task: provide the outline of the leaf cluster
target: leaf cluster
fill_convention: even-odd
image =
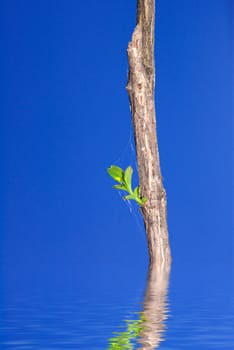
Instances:
[[[147,201],[146,197],[141,197],[140,194],[140,190],[139,186],[135,187],[133,191],[132,186],[132,178],[133,170],[131,166],[129,166],[124,170],[118,166],[112,165],[107,169],[108,174],[116,181],[119,183],[113,186],[115,189],[122,190],[128,192],[128,195],[124,196],[123,198],[127,200],[134,200],[141,206],[143,206],[146,202]]]

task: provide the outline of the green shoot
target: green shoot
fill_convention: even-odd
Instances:
[[[140,197],[140,191],[139,186],[135,187],[134,191],[133,189],[132,191],[132,178],[133,170],[131,166],[128,166],[125,171],[119,167],[114,165],[111,165],[107,170],[108,174],[119,184],[112,186],[116,189],[125,191],[129,194],[123,197],[126,200],[134,200],[141,206],[142,206],[146,203],[147,199],[148,198],[142,197]]]

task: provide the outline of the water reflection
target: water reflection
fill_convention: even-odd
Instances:
[[[165,328],[165,322],[168,316],[168,309],[167,298],[168,284],[170,272],[170,266],[157,266],[152,263],[149,267],[145,293],[142,310],[138,315],[138,319],[134,320],[126,320],[127,325],[125,331],[120,332],[116,332],[114,337],[109,340],[109,345],[108,350],[127,349],[131,350],[135,348],[134,345],[137,345],[139,350],[150,350],[157,349],[162,341]]]
[[[170,270],[170,266],[156,266],[152,264],[149,267],[147,282],[143,306],[143,312],[142,312],[144,321],[143,324],[143,328],[140,334],[139,340],[138,340],[142,347],[140,349],[145,349],[149,350],[157,348],[163,339],[163,335],[165,327],[165,322],[168,316],[168,312],[167,295],[169,278]]]
[[[21,295],[17,293],[7,294],[3,303],[0,302],[0,349],[9,350],[73,350],[130,349],[210,350],[234,350],[234,309],[232,305],[233,295],[226,275],[216,266],[213,270],[209,267],[200,269],[186,264],[184,270],[179,270],[175,262],[170,275],[170,317],[168,317],[167,287],[169,274],[169,270],[158,270],[152,265],[148,273],[148,278],[143,299],[140,292],[136,290],[137,283],[132,289],[132,281],[124,281],[126,286],[117,288],[110,278],[102,288],[101,293],[97,296],[97,289],[93,288],[92,294],[87,295],[86,291],[82,294],[74,287],[74,291],[69,288],[63,291],[59,289],[52,290],[51,294],[45,295],[45,284],[35,295],[30,289]],[[110,289],[106,293],[107,283]],[[124,327],[119,329],[121,322]],[[113,334],[114,329],[119,332]]]

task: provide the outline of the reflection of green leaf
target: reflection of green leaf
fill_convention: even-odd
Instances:
[[[140,333],[144,327],[143,324],[144,320],[143,315],[142,313],[139,320],[130,320],[126,321],[127,323],[127,330],[122,332],[115,332],[116,336],[109,339],[109,345],[108,350],[120,350],[118,349],[127,350],[133,350],[134,348],[133,342],[137,339],[136,338],[140,336]]]
[[[132,184],[131,186],[132,180],[132,176],[133,170],[131,166],[128,166],[125,171],[124,174],[124,181],[128,190],[128,192],[130,192],[131,194],[132,190]]]
[[[112,178],[118,182],[123,182],[124,178],[124,172],[120,167],[113,165],[111,165],[107,170],[108,173]]]

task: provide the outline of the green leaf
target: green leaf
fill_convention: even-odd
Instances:
[[[114,185],[113,187],[116,189],[123,190],[127,191],[127,190],[124,184],[120,185],[122,184],[118,185]]]
[[[140,194],[140,189],[138,185],[134,190],[134,195],[136,196],[135,200],[136,200],[138,204],[142,206],[143,205],[147,202],[147,198],[146,197],[142,197],[141,199]]]
[[[108,173],[112,178],[118,182],[119,183],[113,186],[113,187],[118,190],[122,190],[128,192],[127,196],[123,197],[123,199],[130,200],[134,200],[141,206],[142,206],[146,203],[147,199],[146,197],[141,198],[140,194],[140,190],[139,186],[135,187],[134,192],[132,189],[132,178],[133,170],[131,166],[128,166],[125,171],[119,167],[114,165],[111,165],[107,170]]]
[[[126,188],[127,187],[129,192],[132,193],[132,187],[131,182],[132,184],[132,178],[133,170],[131,166],[128,166],[125,171],[124,174],[124,180],[126,184]]]
[[[131,194],[126,196],[123,198],[127,200],[131,199],[136,200],[136,199],[135,195]]]
[[[134,193],[137,197],[140,197],[139,190],[139,186],[137,186],[136,188],[135,186]]]
[[[124,172],[120,167],[113,165],[111,165],[107,170],[108,174],[115,180],[118,182],[122,183],[124,180]]]

